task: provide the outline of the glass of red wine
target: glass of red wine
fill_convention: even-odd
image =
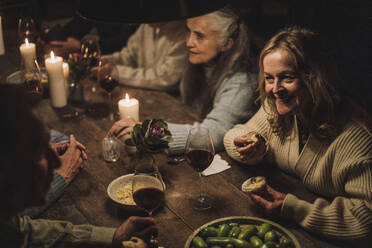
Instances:
[[[114,120],[114,108],[112,102],[112,92],[119,84],[118,80],[117,79],[114,75],[117,75],[116,68],[117,67],[113,67],[113,72],[112,70],[111,74],[104,76],[100,76],[100,74],[98,74],[98,79],[102,88],[108,93],[109,101],[109,105],[110,111],[109,118],[110,120]]]
[[[209,167],[213,160],[215,152],[213,143],[209,133],[209,130],[200,126],[190,129],[187,140],[185,153],[187,163],[199,174],[200,189],[200,193],[197,198],[192,200],[193,208],[196,210],[206,210],[212,207],[210,198],[206,195],[203,189],[203,182],[202,173],[205,169]]]
[[[83,58],[88,58],[89,60],[89,67],[90,69],[94,67],[99,66],[99,64],[101,57],[101,51],[99,43],[99,38],[95,35],[85,35],[81,41],[81,44],[80,51]],[[90,89],[93,93],[96,92],[96,84],[92,84],[91,88]],[[99,81],[98,79],[97,77],[97,81]]]
[[[154,210],[162,206],[165,200],[164,192],[165,190],[165,185],[159,172],[157,168],[154,164],[153,158],[148,158],[150,159],[145,159],[136,165],[135,172],[133,177],[132,186],[132,193],[134,201],[136,205],[147,212],[150,217],[153,215]],[[150,241],[150,247],[158,247],[158,242],[155,236],[151,236]]]

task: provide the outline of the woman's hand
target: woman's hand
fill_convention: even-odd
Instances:
[[[102,66],[96,66],[92,68],[91,67],[91,72],[93,76],[97,78],[98,76],[100,79],[104,79],[106,76],[110,76],[112,73],[114,69],[114,65],[111,63],[103,59],[100,61],[101,65]],[[111,75],[114,76],[117,78],[118,75]]]
[[[45,54],[49,54],[52,49],[54,53],[54,54],[59,56],[66,57],[71,53],[74,52],[79,52],[80,50],[81,42],[75,38],[71,37],[68,37],[66,41],[59,41],[55,40],[45,44],[43,49]]]
[[[266,190],[265,194],[260,194],[260,195],[253,193],[249,194],[253,202],[263,208],[265,212],[268,216],[280,216],[281,208],[283,203],[286,196],[286,194],[277,191],[272,188],[268,185],[266,185]]]
[[[128,118],[120,120],[114,123],[114,124],[111,128],[108,133],[109,136],[113,136],[120,137],[126,134],[129,134],[133,129],[133,128],[136,124],[140,124],[140,122],[130,117],[128,117]]]
[[[154,218],[146,217],[131,216],[119,227],[116,230],[113,238],[112,245],[113,248],[117,248],[121,247],[121,242],[129,240],[132,236],[138,237],[146,241],[150,239],[152,235],[157,236],[157,229]]]
[[[237,136],[234,140],[234,144],[236,147],[237,152],[239,152],[241,160],[252,160],[257,159],[263,155],[265,153],[266,149],[265,141],[263,137],[259,134],[255,132],[249,132],[248,134],[238,137]],[[256,139],[257,141],[254,140]]]
[[[70,140],[68,144],[65,143],[67,142],[62,142],[67,148],[66,152],[63,155],[59,156],[61,162],[61,166],[58,168],[54,170],[65,179],[67,185],[68,184],[69,184],[77,174],[82,167],[83,161],[87,160],[88,159],[85,146],[78,142],[73,135],[71,135]],[[61,147],[63,147],[62,144]]]

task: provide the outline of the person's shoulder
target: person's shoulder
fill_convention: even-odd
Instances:
[[[257,74],[245,72],[236,72],[231,74],[225,78],[222,84],[227,85],[235,84],[236,85],[241,85],[245,87],[252,88],[256,88],[257,86],[258,81],[257,80]]]
[[[345,125],[342,131],[336,138],[333,144],[340,148],[345,147],[349,150],[353,150],[355,155],[359,157],[361,156],[365,157],[366,156],[372,158],[372,138],[371,127],[367,126],[365,122],[358,120],[354,119],[350,119]]]

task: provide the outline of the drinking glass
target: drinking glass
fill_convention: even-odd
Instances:
[[[81,41],[81,54],[83,58],[88,58],[90,59],[89,68],[91,68],[99,65],[100,60],[101,56],[101,51],[98,39],[98,37],[94,35],[86,35]],[[96,84],[92,84],[91,89],[89,89],[93,92],[96,92]],[[97,82],[99,81],[97,77]]]
[[[136,165],[132,183],[132,193],[134,201],[138,207],[142,208],[147,212],[150,217],[153,215],[153,211],[159,207],[164,203],[164,195],[165,185],[157,168],[154,164],[154,160],[150,157],[150,158],[144,160]],[[150,247],[158,247],[158,242],[155,236],[151,236],[150,241]]]
[[[209,129],[198,126],[194,128],[190,129],[187,140],[186,145],[186,161],[194,170],[198,172],[199,176],[200,189],[200,193],[196,200],[192,200],[193,204],[193,208],[196,210],[206,210],[211,208],[211,202],[209,197],[204,193],[203,188],[203,181],[201,173],[203,171],[210,166],[213,160],[215,152],[213,143],[209,133]]]
[[[103,158],[108,162],[117,162],[120,157],[120,145],[117,139],[113,136],[107,136],[103,139],[102,144],[102,148]]]
[[[112,103],[112,95],[111,93],[119,84],[118,80],[116,75],[118,75],[116,67],[113,67],[111,74],[107,75],[102,78],[100,77],[102,77],[98,72],[98,76],[97,77],[99,81],[102,88],[108,93],[109,103],[110,114],[109,115],[109,119],[113,121],[114,119],[114,107]]]
[[[36,28],[35,22],[33,18],[29,17],[20,17],[18,21],[18,38],[20,43],[24,43],[25,39],[26,38],[27,38],[29,42],[35,42]]]
[[[36,66],[30,70],[22,70],[21,73],[21,80],[23,81],[23,85],[30,96],[30,100],[32,101],[32,105],[40,101],[42,97],[43,92],[43,88],[41,82],[41,72],[37,70]]]

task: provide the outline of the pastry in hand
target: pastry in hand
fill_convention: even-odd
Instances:
[[[256,176],[258,177],[253,177],[246,180],[242,185],[242,190],[243,192],[256,193],[261,193],[265,191],[266,186],[266,182],[265,177],[261,176]]]
[[[123,241],[122,244],[122,248],[147,248],[147,246],[145,242],[141,239],[137,237],[133,237],[128,241]]]

